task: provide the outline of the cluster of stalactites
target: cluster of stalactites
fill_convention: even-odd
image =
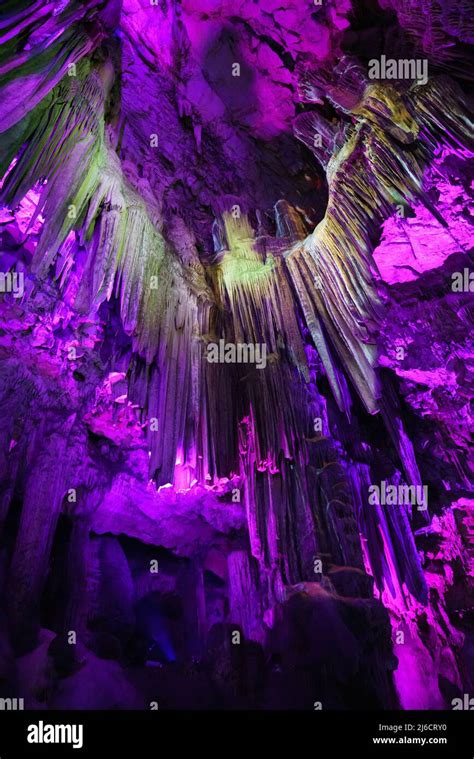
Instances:
[[[110,12],[104,0],[70,0],[46,5],[43,9],[28,0],[3,0],[0,21],[0,95],[2,106],[0,114],[0,132],[8,143],[21,143],[31,122],[36,120],[33,112],[39,104],[45,103],[51,92],[67,74],[76,74],[76,70],[101,41],[114,22],[114,12]]]
[[[399,23],[411,41],[416,52],[411,54],[419,58],[426,54],[436,64],[437,68],[463,79],[472,80],[472,68],[466,65],[466,55],[461,43],[468,45],[474,43],[474,22],[470,0],[451,0],[445,3],[434,0],[381,0],[380,6],[396,13]]]
[[[370,83],[360,66],[344,57],[333,70],[329,68],[303,74],[301,89],[302,100],[317,107],[325,97],[341,115],[339,122],[330,121],[317,110],[305,112],[295,119],[295,133],[313,152],[327,172],[329,199],[325,217],[303,244],[290,252],[287,261],[308,326],[328,372],[334,394],[343,409],[344,398],[328,357],[331,344],[369,412],[373,413],[380,409],[380,385],[378,380],[376,343],[381,311],[379,299],[374,282],[372,253],[381,223],[398,208],[401,212],[413,202],[421,200],[438,219],[443,223],[423,190],[423,175],[429,159],[438,145],[444,144],[463,154],[469,152],[473,131],[460,93],[455,85],[445,78],[430,80],[426,86],[415,85],[403,91],[385,83]]]
[[[64,272],[72,270],[79,247],[87,252],[74,302],[76,310],[93,314],[105,299],[118,296],[123,329],[133,338],[135,354],[130,372],[129,399],[143,410],[150,449],[150,475],[158,486],[173,483],[177,466],[189,470],[189,483],[240,474],[247,484],[246,499],[253,552],[269,572],[280,563],[278,541],[291,542],[288,525],[295,518],[299,525],[284,567],[279,566],[277,584],[308,578],[315,552],[328,552],[339,562],[360,566],[360,546],[356,545],[353,508],[336,450],[312,435],[311,422],[315,413],[304,392],[309,377],[300,319],[302,315],[323,364],[339,408],[349,414],[351,401],[341,367],[371,414],[383,407],[377,369],[376,341],[381,307],[373,279],[371,254],[380,225],[396,208],[420,199],[431,207],[423,192],[423,170],[438,141],[464,151],[469,125],[455,89],[443,79],[402,92],[388,85],[366,83],[359,66],[341,61],[337,81],[327,72],[313,73],[304,89],[305,100],[317,105],[324,96],[344,117],[335,125],[314,110],[297,118],[294,131],[313,151],[327,171],[329,199],[325,218],[309,236],[292,211],[277,207],[278,245],[262,251],[247,218],[225,213],[218,225],[219,259],[207,272],[211,287],[204,283],[204,272],[184,268],[160,233],[159,215],[124,178],[119,158],[109,140],[104,114],[111,83],[110,64],[94,67],[85,59],[73,77],[64,76],[45,99],[31,99],[32,111],[19,124],[11,123],[5,137],[8,164],[17,156],[3,186],[3,200],[13,206],[35,183],[41,183],[38,209],[46,219],[32,265],[39,280],[45,278],[72,234],[74,241],[62,258]],[[210,364],[205,355],[209,341],[219,340],[266,345],[266,367]],[[392,421],[392,432],[413,482],[420,478],[402,427]],[[408,560],[413,576],[419,579],[415,553],[410,543]],[[450,113],[443,113],[443,103],[450,103]],[[402,541],[406,524],[399,531]]]
[[[2,190],[2,201],[13,207],[36,183],[40,183],[39,199],[35,215],[43,214],[45,221],[33,261],[33,271],[41,281],[45,278],[71,233],[75,233],[76,243],[68,247],[62,266],[70,269],[69,258],[75,256],[80,245],[88,255],[73,306],[80,312],[94,312],[102,301],[115,294],[120,300],[120,311],[125,332],[133,336],[135,347],[151,362],[162,347],[163,333],[175,312],[178,301],[190,297],[191,281],[183,276],[179,264],[168,248],[154,220],[156,214],[124,178],[120,161],[111,144],[104,120],[104,109],[111,82],[110,63],[94,69],[84,60],[73,77],[66,76],[36,110],[35,116],[23,138],[27,140],[7,175]],[[173,283],[180,285],[180,291],[173,287]]]

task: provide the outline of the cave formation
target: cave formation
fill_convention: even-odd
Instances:
[[[474,689],[472,509],[473,268],[472,243],[472,73],[467,50],[474,37],[472,10],[464,0],[321,0],[258,0],[63,0],[59,2],[3,0],[0,20],[0,698],[24,698],[25,708],[74,709],[445,709]]]

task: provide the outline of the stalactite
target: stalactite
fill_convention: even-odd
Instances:
[[[47,435],[48,444],[43,447],[32,466],[27,482],[19,529],[19,535],[9,571],[8,590],[8,605],[11,628],[19,647],[31,647],[36,637],[39,627],[39,603],[46,576],[53,537],[66,488],[66,468],[64,464],[64,454],[67,448],[68,439],[67,434],[74,422],[74,416],[68,420],[57,420],[49,419],[49,431],[42,434]]]
[[[240,626],[246,638],[250,640],[256,640],[262,642],[264,638],[264,632],[262,620],[261,600],[258,585],[258,573],[246,551],[231,553],[228,558],[229,574],[230,621],[234,622]]]

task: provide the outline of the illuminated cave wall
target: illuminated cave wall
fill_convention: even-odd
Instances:
[[[472,146],[472,71],[466,55],[474,30],[468,3],[425,2],[272,0],[64,0],[55,4],[8,0],[1,3],[0,30],[0,697],[24,697],[26,708],[303,708],[452,708],[453,699],[473,691],[472,418],[473,365]]]

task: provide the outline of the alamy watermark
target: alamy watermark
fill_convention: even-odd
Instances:
[[[384,480],[378,485],[370,485],[368,503],[371,505],[394,505],[417,506],[417,511],[425,511],[428,507],[428,485],[406,485],[402,484],[396,485],[391,485]]]
[[[462,698],[456,698],[452,699],[451,703],[453,710],[474,710],[474,698],[470,697],[470,695],[465,693]]]
[[[378,59],[370,59],[368,66],[368,78],[374,80],[415,80],[419,84],[425,85],[428,80],[428,59],[392,59],[383,55]]]
[[[24,698],[0,698],[0,711],[13,711],[24,710]]]
[[[36,724],[32,724],[28,725],[27,741],[31,744],[71,744],[73,749],[81,749],[83,746],[83,725],[79,724],[48,724],[40,721]]]
[[[474,272],[471,272],[468,268],[464,268],[463,272],[456,272],[452,273],[451,278],[452,279],[451,288],[453,292],[474,292]]]
[[[0,272],[0,293],[12,293],[14,298],[21,298],[24,293],[24,274],[21,272]]]
[[[257,369],[262,369],[266,368],[267,348],[266,344],[226,343],[224,339],[220,339],[218,343],[208,343],[206,358],[209,363],[232,363],[255,364]]]

